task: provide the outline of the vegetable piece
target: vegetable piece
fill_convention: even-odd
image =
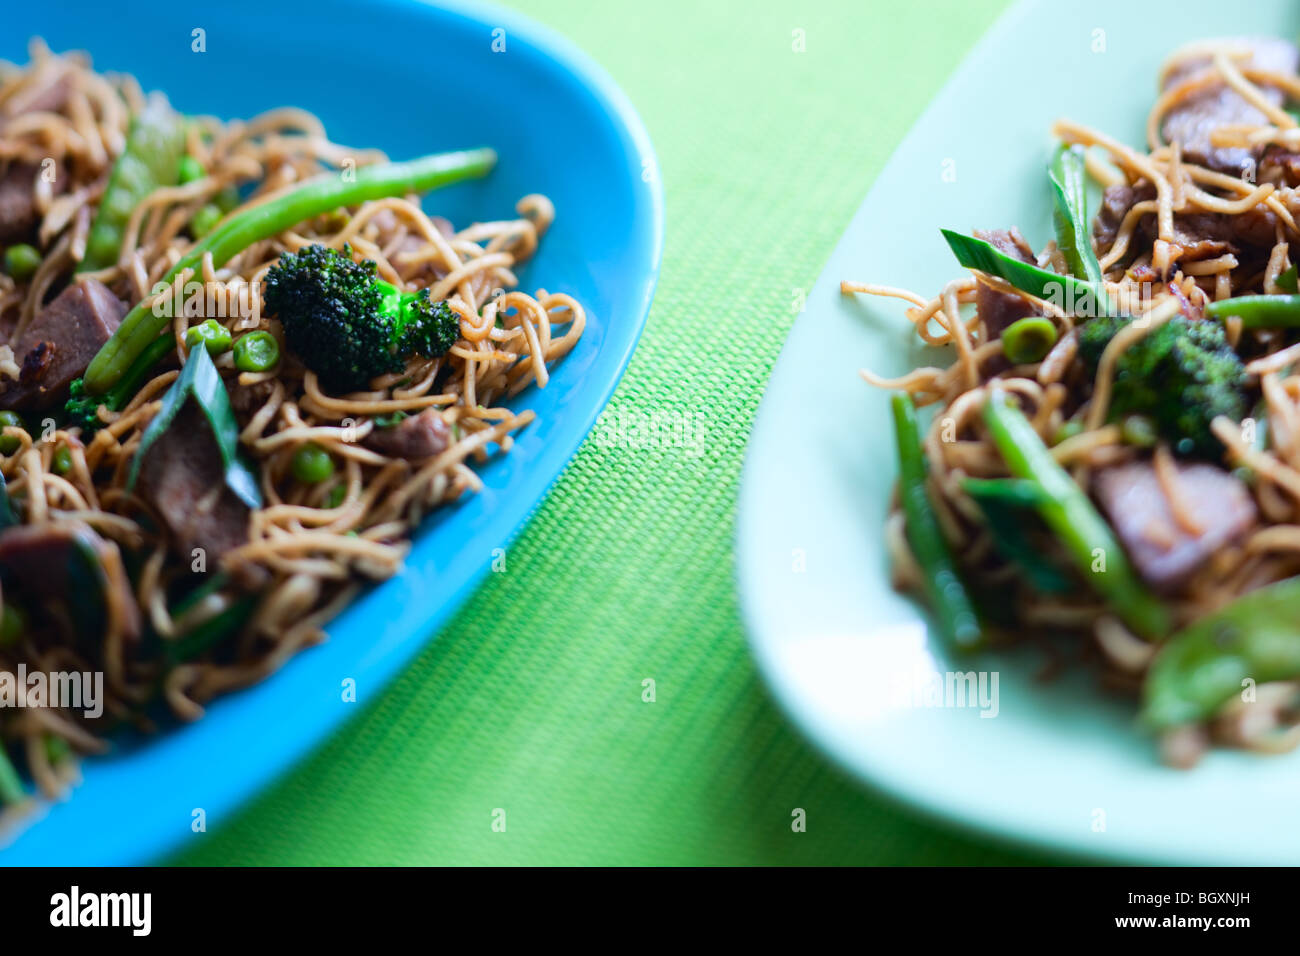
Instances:
[[[26,629],[26,615],[13,601],[7,599],[4,604],[3,611],[0,611],[0,647],[11,646],[21,638]]]
[[[15,805],[27,798],[20,778],[8,756],[3,741],[0,741],[0,804]]]
[[[1001,336],[1002,349],[1005,357],[1015,365],[1031,364],[1041,361],[1048,353],[1057,341],[1057,331],[1055,326],[1048,318],[1040,316],[1028,316],[1014,322],[1004,330]]]
[[[1154,447],[1159,439],[1159,433],[1154,421],[1148,416],[1140,414],[1132,414],[1124,417],[1121,423],[1121,435],[1125,443],[1139,447]]]
[[[1300,292],[1300,281],[1298,281],[1297,266],[1293,264],[1279,275],[1276,281],[1278,287],[1283,289],[1284,292],[1293,293]]]
[[[986,241],[944,229],[942,233],[960,265],[987,273],[1005,280],[1016,288],[1049,302],[1075,316],[1111,315],[1114,309],[1104,285],[1058,274],[1026,263],[1000,252]]]
[[[188,329],[185,336],[185,344],[190,350],[203,343],[210,356],[216,356],[232,348],[232,340],[231,331],[215,319],[208,319],[198,325]]]
[[[234,345],[234,364],[237,369],[244,372],[263,372],[271,369],[279,362],[280,356],[279,345],[271,334],[263,330],[258,330],[242,335]]]
[[[952,645],[961,649],[974,649],[982,642],[981,627],[973,603],[962,582],[933,510],[926,487],[926,467],[915,407],[910,397],[904,394],[896,394],[891,398],[900,470],[899,485],[907,538],[924,578],[925,589],[937,617],[941,632]]]
[[[52,464],[55,473],[61,475],[67,475],[72,469],[72,460],[69,448],[65,445],[61,445],[56,451],[53,457]]]
[[[1048,594],[1066,593],[1071,587],[1070,577],[1033,543],[1028,532],[1033,525],[1042,523],[1036,511],[1044,496],[1041,488],[1034,483],[1018,479],[989,479],[967,478],[962,481],[962,487],[978,504],[985,517],[996,548],[1008,559],[1014,562],[1037,591]]]
[[[28,281],[36,272],[42,263],[42,257],[39,251],[32,245],[25,243],[20,243],[8,247],[5,251],[4,258],[5,272],[18,282]]]
[[[1212,420],[1221,415],[1239,423],[1247,410],[1245,391],[1246,373],[1243,363],[1226,341],[1222,326],[1216,322],[1196,321],[1177,316],[1155,328],[1124,351],[1117,362],[1108,412],[1113,419],[1136,413],[1150,416],[1159,431],[1180,454],[1219,459],[1223,447],[1210,428]],[[1085,323],[1079,328],[1079,351],[1093,375],[1110,340],[1131,320],[1127,317],[1101,317]]]
[[[394,428],[408,417],[408,413],[404,411],[399,410],[389,413],[372,416],[375,428],[384,430]]]
[[[244,595],[235,599],[223,610],[164,642],[164,654],[171,667],[197,658],[240,630],[251,616],[257,602],[255,595]],[[180,600],[169,610],[173,621],[180,621],[201,602],[229,583],[228,575],[217,573]]]
[[[1091,283],[1100,285],[1104,278],[1091,244],[1087,203],[1085,162],[1081,149],[1062,145],[1058,150],[1049,169],[1055,205],[1054,220],[1058,246],[1073,276]]]
[[[124,149],[113,165],[109,180],[87,238],[85,255],[77,268],[77,272],[96,271],[114,265],[119,256],[127,223],[133,210],[149,194],[159,187],[175,185],[178,179],[185,138],[184,121],[160,95],[153,95],[132,122]]]
[[[1287,328],[1300,326],[1300,295],[1250,295],[1217,301],[1205,307],[1205,316],[1223,320],[1233,315],[1240,319],[1243,328],[1249,329],[1268,328]]]
[[[458,181],[485,176],[495,164],[496,154],[488,148],[467,151],[437,154],[402,163],[390,163],[360,168],[348,179],[337,173],[324,173],[276,197],[228,217],[218,228],[195,244],[162,278],[170,282],[182,269],[196,269],[209,252],[217,269],[250,244],[275,235],[305,220],[338,207],[415,192],[422,192]],[[140,304],[133,308],[90,365],[85,376],[85,390],[91,394],[102,394],[114,385],[138,357],[171,325],[170,304],[164,303],[156,316],[152,307]]]
[[[1034,482],[1043,492],[1036,509],[1054,534],[1066,548],[1086,580],[1136,633],[1149,639],[1159,639],[1169,630],[1169,612],[1140,583],[1112,530],[1077,483],[1052,456],[1025,415],[999,390],[989,396],[982,413],[991,435],[1013,476]]]
[[[196,402],[209,422],[225,468],[224,481],[231,491],[251,508],[261,507],[262,499],[259,483],[252,469],[243,461],[239,451],[239,428],[230,405],[225,386],[206,349],[195,349],[191,353],[180,375],[164,395],[161,407],[148,426],[135,453],[126,488],[131,491],[139,476],[141,465],[150,447],[164,434],[186,402],[191,399]]]
[[[1206,720],[1227,700],[1240,693],[1246,678],[1259,683],[1300,678],[1300,629],[1295,612],[1300,603],[1300,577],[1292,577],[1250,592],[1217,611],[1199,619],[1171,637],[1155,658],[1144,682],[1142,720],[1153,729],[1165,729]]]
[[[215,228],[222,217],[222,212],[215,204],[209,203],[199,208],[192,217],[188,225],[188,230],[191,236],[196,239],[201,239]]]
[[[192,156],[187,154],[180,158],[178,169],[178,182],[183,185],[205,178],[206,172],[200,162]]]
[[[334,472],[333,459],[325,449],[314,443],[309,442],[301,446],[294,452],[291,462],[291,470],[295,479],[305,484],[315,484],[328,479]]]
[[[20,520],[14,510],[12,502],[7,489],[7,483],[2,473],[0,476],[0,531],[20,524]]]
[[[1,410],[0,415],[0,429],[9,427],[25,429],[25,424],[19,414],[9,410]],[[14,453],[21,445],[21,440],[16,436],[0,434],[0,454],[9,455]]]
[[[405,293],[377,277],[377,265],[370,260],[354,261],[347,245],[341,253],[321,245],[311,245],[296,253],[287,254],[266,274],[264,294],[267,310],[281,320],[289,349],[333,391],[347,392],[366,388],[374,377],[402,370],[409,355],[435,357],[444,354],[459,338],[459,318],[445,302],[430,300],[428,289]]]
[[[168,335],[154,341],[136,361],[118,383],[102,395],[94,396],[87,395],[82,378],[72,381],[70,397],[64,408],[70,426],[81,427],[84,437],[92,434],[105,424],[99,417],[98,410],[103,405],[111,411],[119,411],[126,406],[146,380],[151,377],[155,366],[174,349],[174,339]]]

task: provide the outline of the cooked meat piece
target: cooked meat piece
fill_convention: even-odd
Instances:
[[[1260,182],[1271,182],[1278,186],[1284,186],[1294,188],[1300,186],[1300,153],[1294,152],[1278,145],[1272,145],[1266,148],[1259,163],[1258,178]]]
[[[1220,84],[1192,96],[1166,114],[1161,133],[1167,142],[1181,141],[1184,156],[1196,163],[1236,175],[1248,169],[1259,157],[1251,151],[1238,147],[1213,147],[1210,134],[1218,127],[1231,124],[1267,124],[1267,117],[1237,93],[1224,85]],[[1251,58],[1245,63],[1252,68],[1293,75],[1300,66],[1300,52],[1292,43],[1276,38],[1241,38],[1223,41],[1225,47],[1248,50]],[[1209,55],[1184,60],[1164,78],[1162,89],[1167,90],[1207,68],[1213,62]],[[1279,107],[1284,101],[1283,91],[1275,88],[1262,87],[1265,96]]]
[[[168,428],[150,447],[141,465],[136,491],[151,506],[171,533],[173,549],[188,565],[198,549],[203,549],[207,570],[215,570],[223,556],[232,549],[248,542],[250,508],[224,483],[224,465],[209,422],[197,403],[189,401],[177,414]]]
[[[117,544],[103,538],[82,521],[56,521],[38,525],[19,525],[0,531],[0,571],[7,581],[6,593],[14,593],[19,600],[55,603],[66,609],[88,600],[89,596],[80,592],[84,584],[73,561],[83,560],[81,570],[101,578],[105,603],[121,608],[127,638],[136,638],[140,631],[140,616]]]
[[[1019,319],[1040,313],[1031,303],[1017,295],[995,289],[982,282],[977,283],[976,296],[977,313],[984,324],[990,339],[998,338],[1006,327]],[[1030,264],[1037,264],[1032,249],[1014,226],[1009,230],[974,231],[976,237],[988,242],[1002,253]]]
[[[9,164],[0,177],[0,244],[24,241],[34,237],[40,217],[35,200],[35,185],[42,168],[37,164],[22,162],[14,162]],[[66,187],[66,179],[61,168],[56,164],[53,178],[50,184],[53,194],[60,194]]]
[[[441,453],[449,446],[450,430],[437,408],[429,408],[414,416],[407,417],[394,427],[383,429],[375,428],[363,439],[363,445],[382,454],[397,458],[414,459],[428,458]]]
[[[10,384],[0,395],[0,409],[45,410],[66,400],[70,383],[84,372],[95,355],[116,329],[129,307],[98,280],[82,278],[68,287],[36,316],[14,346],[15,360],[23,370],[19,382]]]
[[[228,395],[233,410],[243,419],[250,417],[263,406],[275,389],[275,381],[265,380],[246,385],[240,385],[232,382],[228,384]]]
[[[1141,577],[1161,594],[1175,591],[1222,547],[1240,538],[1256,521],[1256,506],[1245,484],[1222,468],[1206,463],[1177,463],[1177,484],[1179,496],[1201,532],[1194,535],[1178,524],[1152,464],[1146,461],[1101,468],[1093,478],[1097,498]]]

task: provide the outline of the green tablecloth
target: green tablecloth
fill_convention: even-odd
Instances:
[[[806,864],[1008,863],[1025,858],[918,820],[857,785],[813,751],[773,706],[748,655],[734,594],[733,517],[748,430],[793,316],[794,290],[810,288],[847,222],[892,150],[965,53],[999,13],[1006,0],[910,4],[854,0],[723,4],[715,0],[591,3],[580,0],[528,0],[524,12],[567,35],[605,66],[636,104],[657,147],[667,199],[667,240],[660,283],[641,344],[608,413],[688,412],[705,427],[705,450],[614,448],[588,440],[509,553],[507,573],[493,576],[409,669],[334,738],[230,821],[192,840],[176,861],[189,864]],[[807,832],[792,832],[792,809],[806,810]],[[493,831],[494,809],[506,809],[506,832]],[[656,681],[656,701],[642,701],[644,678]]]

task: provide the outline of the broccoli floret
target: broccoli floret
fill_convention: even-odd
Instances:
[[[341,253],[320,245],[311,245],[295,253],[286,253],[266,275],[264,290],[265,305],[282,323],[288,348],[333,391],[353,391],[365,388],[374,377],[402,370],[410,356],[436,357],[445,353],[459,337],[459,319],[445,302],[431,302],[427,288],[414,293],[403,292],[378,277],[374,261],[353,261],[350,247],[345,245]]]
[[[110,411],[119,411],[126,406],[153,373],[158,363],[175,348],[172,334],[168,332],[152,342],[122,376],[114,386],[101,395],[90,395],[85,388],[83,378],[77,378],[70,384],[70,396],[64,407],[67,427],[81,427],[83,439],[92,434],[105,425],[98,415],[100,405],[106,406]]]
[[[1209,427],[1214,418],[1222,415],[1239,422],[1246,415],[1245,370],[1242,361],[1227,343],[1222,326],[1214,320],[1193,321],[1179,315],[1151,331],[1123,352],[1117,363],[1110,404],[1112,418],[1133,414],[1147,415],[1179,454],[1218,459],[1224,449]],[[1108,343],[1132,318],[1106,316],[1092,319],[1080,327],[1078,349],[1093,374]]]

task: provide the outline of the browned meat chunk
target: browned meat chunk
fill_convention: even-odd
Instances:
[[[1181,141],[1184,156],[1199,164],[1236,175],[1250,168],[1258,157],[1245,147],[1213,147],[1210,134],[1218,127],[1233,124],[1261,125],[1268,122],[1267,117],[1237,93],[1224,85],[1219,84],[1192,96],[1165,115],[1162,130],[1165,141]],[[1249,51],[1250,59],[1244,64],[1252,68],[1293,75],[1300,66],[1300,51],[1290,42],[1274,38],[1242,38],[1222,41],[1225,48]],[[1164,78],[1163,89],[1167,90],[1209,67],[1213,59],[1209,55],[1187,58]],[[1262,87],[1265,97],[1280,107],[1284,100],[1283,91],[1270,87]]]
[[[117,544],[104,539],[88,525],[79,521],[59,521],[38,525],[22,525],[11,527],[0,533],[0,567],[6,580],[21,601],[52,602],[64,608],[93,598],[80,592],[84,579],[77,578],[75,560],[83,561],[81,570],[100,579],[104,610],[113,609],[121,615],[126,636],[133,638],[140,634],[140,616]]]
[[[35,199],[35,185],[42,168],[37,164],[22,162],[14,162],[9,164],[0,177],[0,243],[22,242],[34,236],[40,218]],[[62,173],[62,169],[56,165],[50,186],[53,194],[61,193],[66,187],[66,178]]]
[[[1099,469],[1094,478],[1096,496],[1141,577],[1160,593],[1172,593],[1220,549],[1241,537],[1256,521],[1256,506],[1245,484],[1221,468],[1206,463],[1177,464],[1177,492],[1199,533],[1193,533],[1178,523],[1152,463],[1143,461]]]
[[[174,552],[187,562],[191,562],[200,548],[208,570],[215,570],[222,557],[232,549],[248,542],[250,508],[224,483],[224,465],[209,422],[198,405],[191,400],[179,411],[169,427],[149,449],[142,463],[136,488],[143,499],[150,504],[171,533]]]
[[[376,428],[365,437],[363,444],[370,449],[391,457],[410,459],[428,458],[441,453],[449,446],[450,429],[437,409],[429,408],[414,416],[406,418],[394,427],[383,429]]]
[[[998,338],[1007,327],[1019,319],[1040,313],[1035,307],[1022,297],[995,289],[981,281],[976,287],[976,308],[990,339]],[[975,236],[988,242],[1000,252],[1029,264],[1036,264],[1032,249],[1017,229],[1013,227],[1009,230],[975,231]]]
[[[43,410],[57,405],[67,397],[69,384],[83,373],[95,355],[116,329],[129,307],[98,280],[82,278],[68,287],[36,316],[14,346],[15,359],[23,370],[19,382],[9,384],[0,396],[0,409]]]

